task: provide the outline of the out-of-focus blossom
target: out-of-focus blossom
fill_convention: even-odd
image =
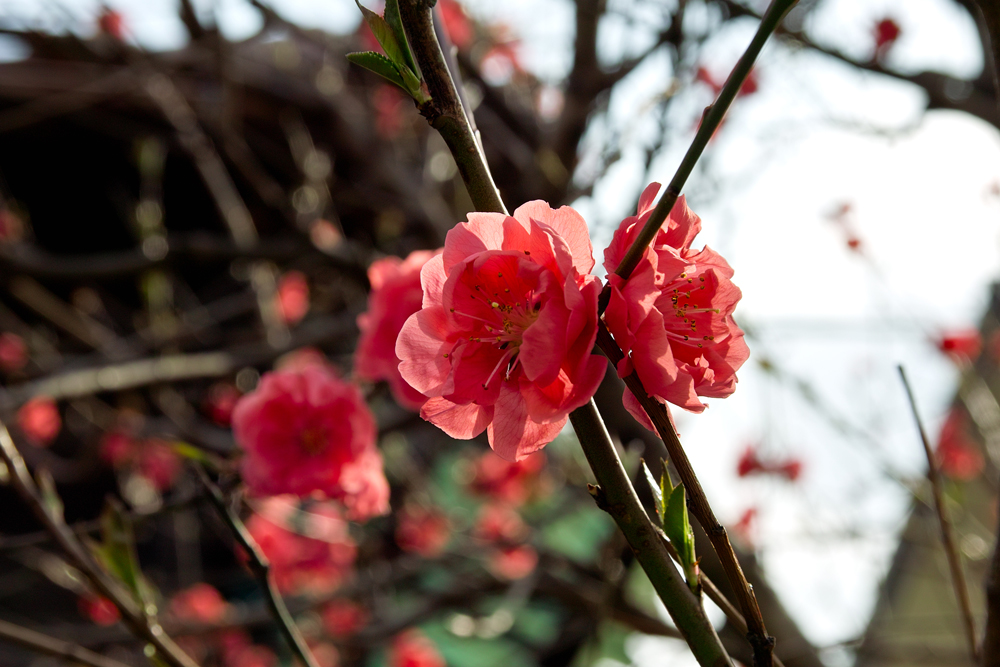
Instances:
[[[737,522],[733,525],[731,529],[734,535],[744,544],[752,549],[756,541],[755,535],[758,512],[757,507],[751,507],[744,511]]]
[[[330,602],[321,610],[321,617],[324,628],[329,635],[336,639],[346,638],[354,634],[366,625],[369,620],[369,614],[362,606],[348,599],[338,599]]]
[[[440,12],[442,22],[447,35],[451,42],[460,49],[465,49],[470,45],[474,36],[474,30],[472,23],[460,2],[456,0],[438,0],[437,6]]]
[[[538,489],[541,475],[546,463],[546,458],[543,452],[538,452],[515,462],[504,460],[490,450],[482,454],[475,464],[475,474],[469,487],[476,493],[487,496],[499,501],[515,505],[523,504]]]
[[[439,510],[419,505],[411,504],[406,506],[398,513],[395,537],[398,546],[404,551],[415,553],[428,559],[440,555],[444,550],[450,540],[451,534],[451,525],[448,517]]]
[[[319,667],[338,667],[340,664],[340,654],[336,647],[328,642],[317,642],[319,643],[309,642],[309,648]]]
[[[241,466],[242,476],[252,494],[259,495],[294,494],[301,497],[317,492],[343,502],[350,518],[360,520],[388,511],[388,483],[383,474],[381,457],[375,446],[376,431],[374,418],[357,389],[336,376],[331,369],[309,366],[300,370],[286,370],[265,374],[255,390],[242,397],[233,412],[233,427],[235,438],[245,453]]]
[[[771,474],[781,476],[792,482],[796,481],[802,473],[802,462],[793,458],[780,461],[770,460],[766,461],[761,459],[755,446],[749,445],[744,451],[739,460],[737,467],[737,476],[744,477],[754,474]]]
[[[274,370],[279,371],[300,371],[308,367],[313,366],[328,370],[332,370],[329,360],[323,352],[317,348],[309,346],[305,346],[284,354],[277,359],[274,365]]]
[[[394,256],[375,260],[367,271],[371,286],[367,311],[358,317],[358,325],[361,332],[355,355],[355,373],[358,378],[371,381],[387,380],[396,401],[401,405],[415,411],[420,409],[427,398],[403,380],[398,369],[400,360],[395,353],[396,341],[407,318],[421,309],[423,294],[420,279],[421,268],[440,251],[413,251],[404,261]]]
[[[218,623],[224,618],[228,610],[228,604],[221,595],[218,590],[209,584],[202,582],[175,594],[170,602],[170,611],[177,619],[208,624]]]
[[[169,443],[163,440],[154,438],[145,441],[139,448],[135,459],[137,472],[148,480],[152,486],[162,493],[172,487],[181,469],[181,460]]]
[[[704,66],[700,66],[696,71],[695,80],[705,84],[712,90],[713,95],[717,96],[721,91],[725,83],[725,79],[718,79]],[[751,69],[736,96],[747,96],[756,93],[759,89],[759,83],[756,69]]]
[[[301,534],[279,524],[289,525],[292,512],[297,512],[287,497],[276,497],[263,502],[259,508],[260,512],[254,514],[246,524],[249,531],[270,563],[276,586],[285,593],[324,592],[335,589],[351,571],[356,555],[356,547],[348,531],[348,527],[334,507],[328,504],[314,505],[296,521],[308,535]]]
[[[282,320],[289,325],[295,325],[304,318],[310,308],[310,294],[308,282],[304,273],[293,270],[283,273],[278,281],[276,294],[278,312]]]
[[[978,445],[969,433],[969,422],[963,411],[954,407],[949,413],[940,431],[936,453],[937,464],[942,472],[950,478],[960,481],[968,481],[977,477],[982,471],[985,465],[985,461]]]
[[[21,369],[27,364],[28,358],[28,350],[27,346],[22,338],[16,334],[9,332],[4,332],[0,334],[0,368],[5,372],[9,373],[17,371]]]
[[[893,45],[899,37],[901,33],[900,26],[891,18],[887,17],[876,22],[873,28],[873,36],[875,44],[876,53],[876,57],[883,57]]]
[[[235,650],[230,653],[225,661],[225,667],[275,667],[278,663],[277,657],[272,650],[265,646],[259,645],[249,645]]]
[[[125,20],[121,13],[105,5],[101,7],[98,17],[98,28],[101,33],[119,41],[123,40],[125,36]]]
[[[16,213],[9,209],[4,207],[0,207],[0,243],[10,243],[20,241],[24,237],[25,225],[21,218]]]
[[[388,662],[389,667],[446,667],[446,663],[435,643],[420,631],[416,629],[410,629],[399,635],[393,640],[389,653]]]
[[[981,350],[982,342],[979,330],[970,328],[943,333],[935,342],[939,350],[957,363],[964,363],[974,361],[978,358]]]
[[[516,580],[524,578],[534,571],[538,562],[538,553],[530,544],[517,545],[499,548],[492,553],[489,559],[489,570],[498,577],[509,580]]]
[[[404,127],[404,116],[406,96],[395,84],[378,84],[372,94],[372,102],[375,113],[375,128],[379,135],[385,139],[390,140],[396,138]]]
[[[100,439],[99,454],[104,461],[115,468],[119,468],[132,461],[139,447],[138,443],[127,432],[115,429],[104,433]]]
[[[62,422],[56,403],[50,397],[38,396],[27,401],[17,412],[17,422],[20,429],[30,444],[39,447],[46,447],[54,440],[61,430]]]
[[[472,213],[448,233],[443,253],[429,260],[422,271],[423,308],[406,320],[396,345],[400,374],[412,386],[429,398],[420,414],[454,438],[469,439],[486,429],[492,449],[507,460],[519,460],[556,438],[572,410],[588,402],[603,378],[606,361],[591,354],[596,336],[599,281],[589,273],[593,265],[592,249],[585,220],[569,206],[554,210],[540,200],[521,205],[511,217],[496,213]]]
[[[343,240],[343,235],[340,229],[330,221],[321,218],[314,220],[310,227],[310,239],[315,246],[321,250],[328,252],[337,248]]]
[[[104,597],[103,596],[82,596],[77,599],[78,607],[81,614],[95,624],[102,626],[107,626],[114,625],[120,618],[120,613],[118,609],[111,600]]]
[[[203,402],[203,410],[212,421],[220,426],[230,427],[233,410],[241,395],[240,391],[231,382],[216,382],[209,387]]]
[[[734,392],[737,380],[736,373],[749,356],[743,333],[731,316],[742,293],[731,281],[733,271],[723,258],[708,247],[696,251],[690,246],[701,228],[701,221],[687,206],[684,196],[680,197],[626,282],[614,273],[654,209],[654,198],[660,186],[653,182],[640,196],[637,214],[622,221],[605,253],[605,262],[611,295],[604,319],[625,356],[617,365],[618,375],[623,378],[635,370],[649,395],[662,403],[669,402],[694,412],[701,412],[706,407],[698,397],[724,398]],[[624,405],[640,422],[652,430],[652,425],[636,398],[626,389],[623,398]]]
[[[528,528],[517,511],[508,505],[499,503],[487,503],[481,507],[473,531],[475,536],[487,542],[510,542],[522,539],[527,535]]]

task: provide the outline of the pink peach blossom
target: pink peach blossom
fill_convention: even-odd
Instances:
[[[289,325],[295,325],[304,318],[310,307],[310,295],[308,282],[304,273],[293,270],[285,273],[280,277],[277,287],[277,308],[282,321]]]
[[[17,412],[17,422],[21,431],[32,445],[39,447],[46,447],[54,440],[61,430],[62,424],[60,415],[56,402],[46,396],[38,396],[27,401]]]
[[[349,518],[361,520],[387,512],[389,489],[382,470],[381,457],[375,446],[376,428],[374,418],[356,388],[337,377],[331,369],[314,366],[265,374],[255,390],[241,398],[233,412],[233,426],[235,438],[245,452],[241,467],[242,477],[253,495],[273,495],[287,493],[304,496],[317,492],[341,501],[348,510]]]
[[[554,210],[540,200],[519,206],[512,217],[496,213],[472,213],[448,233],[443,253],[431,259],[422,269],[423,307],[406,321],[395,346],[401,375],[412,387],[429,397],[420,414],[454,438],[469,439],[486,430],[495,453],[508,460],[521,459],[554,439],[567,421],[569,412],[590,400],[602,378],[606,362],[591,353],[596,336],[599,281],[588,273],[594,265],[588,230],[582,217],[569,206]]]
[[[16,334],[9,332],[4,332],[0,334],[0,369],[9,373],[19,370],[27,364],[28,358],[28,350],[27,346],[22,338]]]
[[[743,333],[731,316],[742,293],[731,281],[733,271],[723,258],[708,247],[696,251],[690,246],[701,227],[701,221],[687,206],[682,195],[627,281],[614,274],[628,249],[651,214],[659,184],[653,183],[647,187],[640,198],[637,214],[622,221],[605,253],[604,265],[609,274],[611,294],[604,320],[626,357],[616,367],[621,378],[635,370],[648,393],[662,403],[669,402],[696,413],[705,409],[698,396],[723,398],[735,390],[736,372],[749,356]],[[653,428],[635,397],[627,390],[623,400],[627,409],[644,425]]]
[[[330,602],[321,610],[321,617],[324,628],[329,635],[338,639],[349,637],[354,634],[368,623],[369,615],[365,608],[350,599],[338,599]]]
[[[143,443],[136,455],[136,466],[138,473],[147,479],[157,490],[162,492],[172,487],[181,469],[181,459],[168,442],[154,438]]]
[[[418,629],[409,629],[396,637],[393,641],[388,658],[388,667],[446,667],[446,663],[439,651],[436,644]]]
[[[423,294],[420,279],[421,268],[440,251],[419,250],[412,252],[404,261],[394,256],[376,260],[368,269],[368,275],[371,286],[368,302],[368,310],[357,318],[361,334],[355,356],[355,373],[357,377],[370,381],[387,380],[396,402],[417,412],[428,398],[403,380],[398,367],[400,362],[395,351],[396,341],[407,318],[421,309]]]
[[[413,505],[407,505],[398,514],[395,536],[397,545],[404,551],[414,553],[429,558],[435,557],[443,553],[451,537],[451,524],[446,515],[435,508]]]
[[[540,478],[547,461],[544,452],[538,452],[519,461],[513,462],[502,459],[491,451],[486,451],[475,464],[475,475],[469,487],[476,493],[490,497],[496,500],[516,505],[522,504],[542,486]]]
[[[170,610],[173,616],[181,620],[194,621],[200,623],[217,623],[223,619],[228,611],[228,604],[216,588],[206,583],[202,582],[181,591],[174,595],[170,602]]]

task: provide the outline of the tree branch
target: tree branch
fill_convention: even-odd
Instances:
[[[61,658],[92,667],[130,667],[122,662],[96,653],[78,645],[62,640],[4,621],[0,619],[0,639],[4,640],[43,654]]]
[[[954,540],[951,522],[945,501],[944,494],[934,455],[918,412],[915,398],[902,365],[898,369],[923,446],[928,463],[927,477],[932,487],[935,505],[941,531],[942,541],[947,557],[951,573],[953,587],[963,618],[964,628],[968,642],[970,655],[974,662],[978,662],[979,656],[976,637],[976,627],[960,555]]]
[[[167,634],[159,624],[148,616],[132,599],[123,594],[121,587],[94,561],[78,540],[76,536],[59,517],[50,512],[4,424],[0,421],[0,458],[7,467],[11,484],[37,517],[51,534],[72,565],[82,572],[100,595],[112,601],[119,610],[124,621],[136,636],[143,638],[153,646],[160,657],[172,667],[199,667]]]

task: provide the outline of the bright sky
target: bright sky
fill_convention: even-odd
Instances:
[[[690,181],[691,204],[705,222],[701,241],[721,251],[733,266],[744,297],[736,316],[760,332],[750,346],[814,385],[829,407],[872,435],[871,440],[847,438],[828,427],[794,391],[747,363],[736,394],[699,416],[678,415],[681,435],[719,517],[733,523],[750,506],[759,509],[756,543],[771,580],[807,635],[821,647],[851,640],[862,633],[909,504],[907,492],[880,472],[884,467],[907,475],[921,475],[924,460],[894,366],[905,363],[931,430],[935,434],[954,391],[955,371],[928,340],[945,328],[977,325],[1000,266],[1000,199],[988,190],[1000,177],[1000,139],[995,129],[960,113],[937,112],[921,116],[922,94],[904,84],[856,71],[821,56],[769,46],[759,62],[760,92],[739,101],[707,154],[711,178],[697,172]],[[973,23],[949,0],[823,0],[808,24],[816,39],[863,59],[871,55],[871,25],[891,15],[903,30],[889,57],[890,65],[912,71],[930,67],[963,77],[978,72],[982,64]],[[642,148],[653,139],[654,122],[641,114],[670,81],[665,58],[651,58],[611,99],[609,119],[592,127],[593,139],[628,127],[622,159],[601,179],[592,197],[574,203],[591,223],[597,257],[620,219],[631,212],[642,185]],[[573,26],[571,4],[563,0],[468,1],[476,17],[507,22],[521,38],[524,63],[545,79],[556,81],[568,68]],[[125,15],[136,39],[153,50],[177,47],[185,38],[173,0],[108,0]],[[90,31],[98,2],[91,0],[0,0],[0,18],[65,25],[68,12],[81,32]],[[360,20],[352,0],[272,0],[271,4],[290,20],[334,31],[350,29]],[[795,485],[735,477],[736,460],[748,443],[759,443],[764,452],[798,457],[806,464],[803,478]],[[675,104],[669,147],[654,160],[654,178],[668,181],[688,144],[701,108],[710,101],[705,90],[689,92]],[[747,43],[756,25],[742,20],[711,39],[698,59],[723,78]],[[230,39],[244,38],[260,27],[260,16],[242,0],[195,0],[206,17],[213,13]],[[601,32],[602,56],[608,63],[647,44],[649,36],[625,31],[620,23]],[[845,201],[853,206],[852,222],[868,259],[847,250],[844,235],[825,215]],[[652,638],[631,644],[636,664],[661,664],[664,648]],[[848,655],[833,648],[824,655],[831,665],[847,664]],[[611,0],[611,9],[631,5]]]

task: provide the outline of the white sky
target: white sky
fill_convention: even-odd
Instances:
[[[735,395],[699,416],[679,415],[682,438],[722,521],[735,521],[747,507],[759,507],[759,552],[771,580],[807,635],[821,647],[852,639],[862,633],[908,506],[907,492],[880,472],[880,466],[910,475],[921,474],[923,459],[894,366],[905,362],[929,427],[935,434],[954,390],[955,371],[934,349],[927,336],[948,327],[976,326],[1000,267],[1000,199],[987,195],[990,184],[1000,179],[1000,140],[995,129],[960,113],[937,112],[921,117],[922,94],[905,84],[858,72],[821,56],[769,46],[759,61],[760,93],[739,101],[707,154],[717,195],[700,171],[691,178],[692,204],[705,223],[701,239],[727,256],[745,296],[736,314],[762,334],[750,344],[814,385],[828,405],[874,436],[880,444],[843,437],[824,424],[794,391],[759,371],[750,358]],[[933,68],[960,76],[971,76],[982,67],[974,26],[950,0],[823,0],[808,24],[817,39],[863,59],[871,54],[871,25],[888,14],[902,26],[902,36],[888,58],[891,65],[910,71]],[[598,261],[615,225],[631,211],[642,184],[642,151],[656,125],[640,113],[670,82],[665,58],[655,58],[634,73],[611,99],[609,121],[591,129],[594,134],[628,127],[623,158],[577,206],[591,224]],[[547,80],[557,81],[568,67],[573,25],[570,3],[562,0],[492,2],[468,1],[475,16],[509,23],[521,38],[524,63]],[[173,0],[108,0],[123,12],[136,39],[151,49],[175,48],[185,39]],[[98,3],[91,0],[0,0],[0,16],[9,22],[43,20],[65,26],[67,11],[81,32],[90,32]],[[795,486],[735,477],[738,454],[749,442],[762,442],[764,451],[803,459],[806,473]],[[271,0],[277,11],[301,24],[336,31],[350,29],[360,20],[352,0]],[[655,159],[654,178],[668,181],[689,141],[700,110],[710,99],[692,91],[675,105],[670,147]],[[723,78],[756,29],[752,21],[740,21],[709,40],[700,59]],[[212,13],[230,39],[244,38],[260,27],[260,15],[241,0],[195,0],[207,18]],[[848,251],[841,232],[824,215],[845,200],[853,203],[854,223],[871,263]],[[611,25],[601,33],[602,57],[609,62],[643,47],[650,39]],[[661,641],[649,639],[629,644],[637,665],[663,664]],[[848,659],[834,650],[825,655],[833,665]]]

